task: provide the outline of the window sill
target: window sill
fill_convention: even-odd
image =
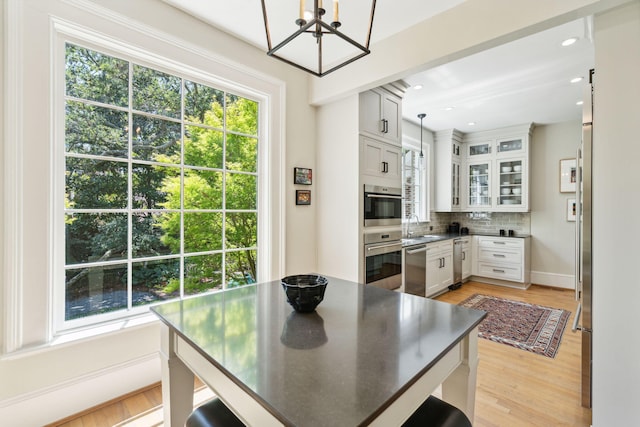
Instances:
[[[149,326],[160,321],[152,312],[143,314],[124,319],[104,323],[84,328],[61,333],[53,337],[49,342],[42,344],[25,347],[13,352],[0,356],[0,360],[12,360],[30,356],[66,346],[75,344],[81,341],[85,341],[97,339],[104,335],[137,328]]]

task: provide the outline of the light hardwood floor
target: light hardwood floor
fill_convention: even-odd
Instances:
[[[446,293],[436,299],[455,304],[476,293],[490,295],[557,308],[562,308],[572,312],[556,357],[553,359],[482,339],[479,340],[479,360],[474,427],[559,426],[588,427],[591,423],[591,411],[580,406],[580,335],[570,332],[576,308],[573,291],[532,285],[527,291],[473,282],[468,282],[456,291]],[[161,388],[158,384],[51,425],[58,427],[71,427],[134,426],[149,427],[162,425],[162,403]],[[212,394],[209,389],[197,383],[197,390],[194,400],[196,406],[209,398]]]

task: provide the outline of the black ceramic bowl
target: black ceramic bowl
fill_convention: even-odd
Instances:
[[[318,305],[323,299],[328,280],[323,276],[311,274],[299,275],[288,276],[282,279],[281,282],[289,303],[297,312],[313,312]]]

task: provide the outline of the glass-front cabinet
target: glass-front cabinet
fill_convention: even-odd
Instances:
[[[493,151],[494,140],[488,140],[486,141],[476,142],[465,144],[466,150],[466,157],[471,160],[485,157],[490,156]]]
[[[465,156],[462,160],[463,203],[462,210],[467,211],[488,211],[525,212],[529,211],[529,142],[533,127],[532,123],[505,128],[471,133],[464,135],[463,143]]]
[[[492,206],[491,165],[490,161],[483,162],[469,163],[467,166],[467,175],[468,179],[467,183],[467,194],[466,205],[470,210],[485,209],[490,209]]]
[[[464,183],[463,179],[464,171],[463,160],[465,147],[462,143],[463,134],[455,129],[449,129],[451,130],[439,131],[434,134],[434,140],[435,144],[434,151],[434,164],[435,170],[434,176],[435,180],[434,185],[434,210],[438,212],[456,212],[461,210],[461,206],[465,204],[464,195],[462,188]]]
[[[498,160],[496,170],[498,173],[498,189],[497,206],[505,208],[521,208],[526,204],[522,202],[526,199],[525,188],[523,184],[523,176],[525,176],[525,163],[523,158],[513,159]]]
[[[497,139],[496,144],[496,155],[500,157],[503,156],[507,156],[512,157],[516,155],[524,154],[526,149],[526,145],[523,137],[516,138]]]
[[[461,175],[461,167],[460,162],[456,160],[452,162],[451,188],[451,205],[453,210],[459,209],[462,203],[460,194],[461,182],[460,183]]]

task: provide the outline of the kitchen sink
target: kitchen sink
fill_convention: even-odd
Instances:
[[[421,236],[421,239],[426,241],[428,241],[426,242],[440,239],[440,236],[436,235],[425,235]]]
[[[419,236],[408,238],[403,239],[403,244],[406,246],[416,245],[421,244],[428,243],[435,240],[439,240],[441,237],[438,235],[422,235],[420,236]]]

